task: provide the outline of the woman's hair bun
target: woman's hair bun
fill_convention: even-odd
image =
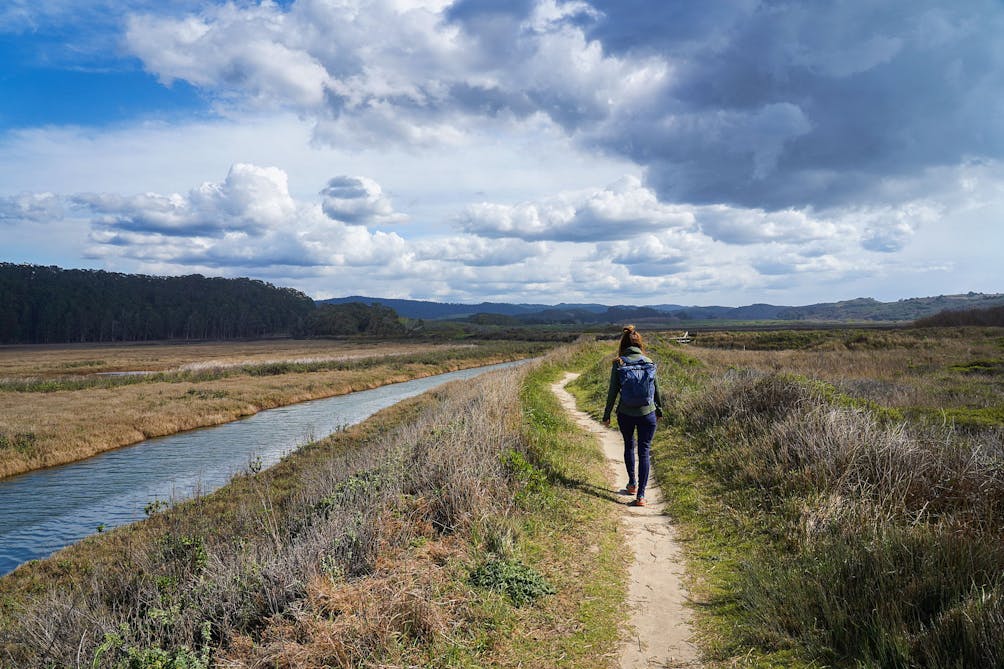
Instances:
[[[625,333],[631,333],[635,331],[635,326],[633,325],[626,325],[628,326],[624,326],[623,331]]]

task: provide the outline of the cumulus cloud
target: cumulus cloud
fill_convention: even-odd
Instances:
[[[24,192],[17,195],[0,197],[0,224],[26,221],[35,222],[46,222],[60,220],[63,216],[63,206],[61,198],[52,193],[36,193]]]
[[[407,216],[395,212],[389,200],[383,193],[379,184],[373,180],[366,177],[341,176],[331,179],[320,193],[324,196],[322,207],[325,214],[333,219],[351,224],[368,225],[375,225],[399,223],[407,220]]]
[[[633,275],[648,277],[668,276],[681,273],[706,263],[709,258],[710,245],[695,234],[677,231],[659,235],[648,234],[636,239],[611,242],[598,245],[593,256],[594,260],[605,260],[628,269]]]
[[[787,210],[768,212],[758,209],[744,209],[719,205],[695,208],[700,230],[713,239],[730,244],[752,244],[770,242],[801,243],[830,239],[840,236],[847,236],[853,232],[849,226],[836,224],[830,221],[813,218],[811,211]]]
[[[396,234],[369,231],[361,227],[333,220],[322,212],[322,205],[296,202],[289,192],[287,174],[279,168],[235,163],[223,182],[206,182],[184,194],[146,194],[127,196],[112,194],[78,194],[68,198],[74,207],[91,219],[91,255],[104,258],[130,258],[141,262],[221,268],[258,268],[274,266],[307,267],[342,266],[358,267],[391,265],[409,254],[405,240]],[[340,193],[345,203],[357,199],[374,204],[369,195],[381,193],[378,184],[362,177],[356,181],[361,198],[353,198],[345,186]],[[357,210],[357,218],[376,213],[362,205]]]
[[[467,207],[458,217],[457,223],[464,231],[488,237],[511,237],[532,240],[575,241],[583,242],[619,239],[640,234],[646,231],[670,228],[689,228],[695,223],[691,213],[685,209],[660,203],[651,189],[645,188],[637,177],[627,176],[605,188],[586,192],[561,194],[549,200],[508,205],[492,203],[483,203]]]
[[[320,202],[300,202],[289,194],[286,174],[279,168],[240,164],[233,166],[224,182],[207,182],[185,194],[146,194],[130,196],[107,194],[80,194],[67,197],[76,215],[85,215],[90,223],[88,257],[119,266],[125,260],[143,271],[210,271],[227,274],[251,272],[256,275],[309,276],[320,282],[326,276],[356,282],[360,290],[368,286],[364,278],[389,285],[402,281],[428,290],[457,291],[486,290],[504,284],[537,284],[536,275],[546,275],[553,290],[555,278],[547,264],[534,261],[549,251],[548,244],[514,239],[496,240],[467,235],[432,237],[409,240],[396,233],[370,229],[358,223],[403,219],[388,206],[378,182],[366,177],[336,177],[328,181]]]
[[[277,168],[235,163],[231,168],[225,180],[219,183],[207,182],[185,194],[164,195],[153,193],[129,196],[110,194],[77,194],[70,199],[72,203],[95,214],[100,224],[115,230],[171,236],[194,236],[222,238],[234,232],[257,236],[272,227],[288,224],[296,212],[296,205],[289,193],[286,173]]]
[[[416,258],[423,260],[435,260],[461,263],[466,266],[483,267],[511,265],[542,256],[548,252],[548,246],[542,242],[530,243],[516,239],[486,239],[474,236],[463,236],[428,240],[419,240],[414,243]]]
[[[864,223],[864,230],[860,245],[867,250],[885,253],[892,253],[902,250],[914,236],[920,226],[939,220],[942,216],[941,207],[924,203],[911,203],[898,209],[884,208],[858,214]]]
[[[316,119],[318,139],[338,143],[357,137],[416,145],[439,141],[461,141],[471,119],[508,120],[544,116],[584,146],[627,157],[647,169],[647,182],[665,202],[728,205],[771,210],[891,204],[920,196],[926,184],[913,182],[913,192],[894,196],[882,187],[887,178],[911,179],[934,167],[959,164],[972,157],[999,159],[1004,153],[1004,126],[990,121],[1004,98],[1004,51],[996,46],[1004,25],[1004,9],[994,0],[949,4],[933,0],[853,1],[822,6],[747,0],[713,0],[696,6],[635,0],[524,0],[513,2],[353,0],[337,3],[298,0],[290,4],[218,4],[187,15],[132,14],[127,22],[126,43],[150,71],[166,81],[183,78],[224,100],[238,99],[298,108]],[[536,213],[547,226],[552,212]]]
[[[623,59],[606,55],[600,42],[587,40],[577,23],[600,15],[586,2],[459,3],[377,0],[330,3],[299,0],[287,8],[271,3],[211,6],[196,15],[131,14],[127,22],[126,43],[165,84],[181,78],[226,100],[237,99],[300,108],[317,118],[320,139],[340,143],[354,139],[345,130],[365,131],[368,136],[386,141],[420,142],[449,135],[442,119],[452,116],[450,124],[462,128],[465,116],[519,118],[542,112],[569,128],[603,119],[611,108],[643,97],[668,74],[665,62],[657,58]]]

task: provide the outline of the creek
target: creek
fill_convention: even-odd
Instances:
[[[0,480],[0,577],[26,561],[43,558],[92,534],[144,518],[147,506],[179,501],[217,490],[239,472],[269,467],[300,446],[347,426],[361,422],[378,411],[451,381],[460,380],[525,362],[519,361],[462,370],[342,395],[267,410],[233,422],[147,440],[83,460]]]

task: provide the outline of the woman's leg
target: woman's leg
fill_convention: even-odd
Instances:
[[[651,445],[656,428],[657,418],[655,411],[637,418],[638,441],[637,445],[638,455],[638,483],[637,498],[644,498],[650,471],[650,459]]]
[[[624,461],[628,477],[628,486],[632,486],[636,485],[636,462],[635,451],[636,449],[634,435],[636,418],[619,413],[618,412],[617,417],[618,426],[624,441]]]

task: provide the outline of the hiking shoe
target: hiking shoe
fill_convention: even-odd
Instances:
[[[644,497],[640,497],[635,499],[628,503],[628,506],[637,507],[643,507],[647,505]]]
[[[627,494],[633,495],[637,493],[637,486],[635,485],[627,485],[626,490]]]

